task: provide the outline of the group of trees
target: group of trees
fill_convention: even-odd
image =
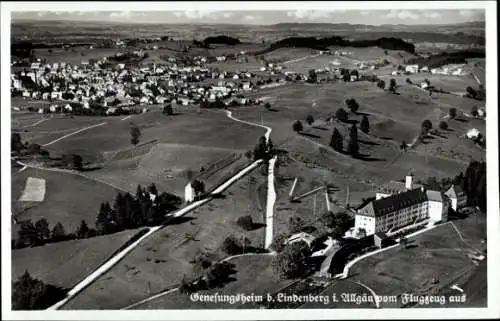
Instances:
[[[76,238],[76,233],[67,236],[64,226],[60,222],[56,223],[51,230],[49,224],[45,218],[42,218],[34,223],[30,220],[27,220],[20,222],[17,238],[12,241],[12,249],[18,249],[28,247],[32,247],[44,245],[44,244],[58,242]]]
[[[232,235],[230,235],[224,239],[221,245],[221,250],[225,253],[231,255],[235,255],[245,253],[246,248],[250,247],[251,245],[251,241],[247,238],[244,236],[240,236],[242,237],[238,238],[234,235],[230,234]]]
[[[273,144],[271,139],[267,140],[265,136],[260,136],[259,141],[254,148],[253,151],[252,155],[254,160],[263,159],[267,161],[269,159],[273,157],[276,152],[276,151]],[[251,156],[249,152],[247,152],[247,156]]]
[[[63,288],[47,284],[42,281],[32,277],[26,270],[25,273],[19,277],[16,281],[12,283],[12,310],[39,310],[46,309],[55,303],[64,298],[68,290]]]
[[[162,224],[166,213],[176,209],[182,204],[182,199],[172,194],[164,193],[159,194],[154,183],[146,189],[138,185],[135,197],[128,193],[118,193],[114,202],[113,207],[107,202],[101,204],[96,220],[95,226],[97,235],[101,235],[115,233],[127,229],[132,229],[140,227]]]
[[[293,124],[292,127],[294,132],[295,131],[297,133],[301,133],[304,129],[302,122],[300,120],[296,120]]]
[[[334,213],[332,211],[328,211],[323,213],[320,218],[322,223],[330,229],[331,229],[331,236],[335,239],[341,239],[345,233],[352,225],[352,220],[348,214],[344,212]]]
[[[487,195],[486,182],[487,178],[486,173],[486,162],[473,161],[469,163],[464,175],[460,173],[457,180],[460,182],[460,186],[462,187],[468,198],[468,205],[473,206],[478,206],[482,211],[486,211]]]
[[[345,105],[349,108],[352,113],[356,114],[359,108],[359,105],[357,101],[353,98],[350,98],[345,100]]]
[[[97,235],[102,235],[114,233],[127,229],[132,229],[140,227],[160,224],[164,222],[164,218],[166,213],[176,209],[182,204],[182,199],[172,194],[164,193],[159,194],[154,183],[146,189],[138,185],[135,197],[128,193],[118,193],[112,207],[108,202],[102,203],[96,218],[95,229],[89,227],[86,221],[82,220],[80,224],[74,232],[67,234],[63,225],[59,222],[50,230],[47,220],[43,218],[39,220],[34,224],[30,220],[21,222],[18,234],[18,238],[12,242],[12,248],[21,248],[29,246],[39,246],[47,243],[93,237]]]
[[[350,131],[349,136],[349,141],[347,147],[347,153],[354,157],[359,154],[359,149],[358,136],[356,124],[353,124]],[[343,152],[343,137],[337,129],[338,128],[334,128],[330,141],[330,147],[339,152]],[[363,126],[367,126],[366,124]]]
[[[484,88],[481,84],[477,90],[469,86],[466,89],[466,96],[473,99],[481,101],[484,101],[486,98],[486,93]]]
[[[443,191],[447,190],[452,184],[461,187],[467,196],[469,206],[478,206],[482,211],[486,211],[486,200],[487,196],[486,183],[487,178],[486,175],[486,162],[482,161],[471,161],[465,171],[465,174],[461,172],[453,178],[443,178],[439,179],[435,177],[431,177],[424,181],[420,181],[419,183],[423,184],[426,188],[434,190]]]
[[[276,275],[282,279],[290,279],[304,276],[311,272],[311,268],[308,264],[307,260],[312,253],[308,245],[304,242],[294,242],[287,245],[278,253],[273,262],[273,268]]]
[[[23,142],[20,133],[14,131],[11,135],[11,151],[16,155],[33,155],[50,156],[49,152],[43,149],[42,149],[41,145],[33,143]]]

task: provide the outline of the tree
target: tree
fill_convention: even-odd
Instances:
[[[57,242],[62,241],[66,239],[66,235],[65,230],[63,226],[60,222],[57,222],[55,226],[53,228],[51,234],[51,239],[53,242]]]
[[[280,278],[285,279],[290,279],[295,278],[302,277],[309,273],[310,269],[306,261],[311,254],[311,251],[309,247],[306,242],[295,242],[285,246],[282,252],[278,253],[278,254],[273,262],[273,268],[275,272]]]
[[[195,192],[196,196],[199,196],[205,193],[205,186],[203,182],[199,180],[194,180],[191,184],[192,187],[194,192]]]
[[[403,237],[400,238],[400,242],[399,242],[401,246],[401,247],[406,249],[408,244],[408,240],[407,238],[403,236]]]
[[[331,228],[335,227],[336,223],[335,216],[333,212],[331,211],[326,211],[328,212],[324,212],[321,216],[320,219],[323,225],[328,226],[326,227]]]
[[[403,151],[407,151],[408,146],[406,142],[403,140],[402,144],[400,145],[400,149],[405,150]]]
[[[245,157],[249,160],[247,161],[251,161],[253,158],[253,152],[250,150],[249,150],[244,153]]]
[[[153,195],[158,195],[158,191],[156,186],[153,182],[148,188],[148,192]]]
[[[312,115],[308,115],[306,118],[306,121],[310,127],[314,122],[314,119]]]
[[[254,225],[254,223],[252,218],[250,215],[246,215],[238,218],[236,223],[245,230],[247,230],[248,231],[253,229]]]
[[[357,70],[353,69],[350,73],[351,78],[352,77],[355,77],[357,81],[359,78],[359,72]]]
[[[357,156],[359,152],[359,146],[358,142],[357,129],[356,124],[353,124],[350,131],[350,139],[348,145],[348,153],[353,156]]]
[[[339,108],[336,112],[335,117],[336,115],[336,118],[343,122],[347,122],[348,118],[348,115],[344,108]]]
[[[166,104],[168,105],[165,105],[163,109],[163,113],[164,115],[168,115],[170,116],[174,114],[173,109],[171,104]]]
[[[413,84],[413,83],[410,78],[406,78],[406,83],[409,84]]]
[[[23,275],[19,277],[17,281],[12,283],[12,310],[39,310],[46,309],[63,298],[68,290],[51,285],[46,284],[40,280],[33,278],[26,270]]]
[[[40,219],[35,223],[35,228],[37,232],[38,238],[39,240],[44,241],[50,239],[50,231],[48,221],[44,218]]]
[[[466,95],[467,97],[475,99],[477,95],[477,91],[471,87],[469,86],[467,87],[466,88]]]
[[[19,239],[19,243],[23,245],[31,246],[35,246],[39,244],[40,243],[39,234],[35,226],[31,220],[30,220],[22,222],[20,229],[18,233]]]
[[[76,154],[64,154],[62,158],[67,167],[77,170],[82,170],[83,166],[83,160],[81,156]]]
[[[351,98],[352,99],[346,99],[345,101],[346,107],[350,109],[352,113],[356,114],[359,108],[359,104],[358,103],[355,99]]]
[[[239,239],[238,239],[233,235],[229,235],[229,236],[225,238],[221,245],[221,250],[230,255],[234,255],[242,253],[244,247],[248,246],[250,245],[250,241],[245,237],[243,237],[241,242]]]
[[[289,218],[289,222],[288,224],[290,233],[296,233],[302,231],[305,225],[305,223],[300,217],[296,216],[293,216]]]
[[[369,123],[368,119],[366,115],[364,115],[362,119],[360,124],[360,128],[363,133],[368,134],[370,129],[369,128]]]
[[[392,78],[390,81],[389,90],[390,91],[394,92],[396,90],[397,84],[395,80],[395,79]]]
[[[478,117],[479,113],[478,115],[478,110],[477,106],[473,106],[471,109],[471,115],[474,117]]]
[[[422,123],[422,129],[426,131],[427,132],[431,130],[433,126],[432,127],[432,122],[429,120],[424,120]]]
[[[334,128],[330,142],[330,146],[335,150],[341,152],[343,149],[343,138],[339,131],[338,132],[337,128]]]
[[[21,135],[18,133],[12,133],[11,136],[11,150],[18,153],[19,152],[25,147],[23,143],[22,144]]]
[[[383,90],[384,88],[385,90],[385,81],[383,80],[379,80],[377,83],[377,87],[378,87]]]
[[[89,230],[90,230],[85,220],[82,220],[79,227],[77,229],[75,233],[76,237],[80,239],[89,237]]]
[[[285,244],[288,238],[288,237],[285,233],[276,234],[270,246],[271,249],[279,253],[280,252],[285,248],[286,244]]]
[[[303,126],[301,121],[299,120],[298,120],[293,123],[293,130],[298,133],[299,133],[303,131]]]
[[[266,102],[264,106],[264,107],[266,110],[270,110],[271,108],[271,104],[268,102]]]
[[[439,128],[443,130],[447,130],[448,129],[448,125],[445,121],[441,121],[439,125]]]
[[[315,70],[314,69],[310,69],[309,72],[308,82],[313,83],[317,82],[317,75]]]
[[[454,119],[456,117],[457,113],[457,109],[455,108],[451,108],[449,111],[449,115],[451,119]]]
[[[141,136],[141,132],[139,128],[136,124],[132,124],[130,129],[131,141],[131,142],[134,146],[138,144]]]

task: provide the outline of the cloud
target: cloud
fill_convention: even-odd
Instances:
[[[477,14],[478,13],[472,10],[460,10],[459,13],[459,15],[463,17],[470,18]]]
[[[428,18],[435,19],[441,18],[441,14],[436,12],[425,12],[423,15]]]
[[[132,17],[132,13],[128,11],[122,11],[120,12],[114,12],[109,15],[109,18],[114,19],[128,19]]]
[[[334,12],[329,12],[314,10],[294,10],[296,11],[291,11],[287,12],[287,16],[293,18],[301,20],[311,20],[321,18],[328,18]],[[340,12],[346,11],[344,10],[337,10]]]
[[[385,16],[388,18],[395,19],[393,18],[404,20],[410,19],[415,20],[419,19],[420,16],[417,14],[411,11],[405,10],[392,10]]]
[[[212,19],[217,18],[214,16],[214,12],[210,11],[189,10],[185,10],[187,11],[181,11],[173,12],[173,15],[179,18],[196,19],[201,19],[205,18]]]

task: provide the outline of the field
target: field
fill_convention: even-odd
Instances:
[[[424,74],[391,77],[391,70],[414,55],[378,48],[331,48],[331,50],[347,51],[347,55],[320,55],[318,51],[304,48],[281,48],[257,56],[248,55],[248,62],[216,62],[207,66],[225,71],[251,71],[267,79],[270,73],[258,71],[265,61],[283,63],[285,70],[307,74],[310,69],[331,67],[334,60],[343,68],[359,69],[358,63],[370,64],[387,60],[389,65],[376,70],[359,72],[377,75],[388,83],[392,77],[398,82],[397,95],[378,88],[375,83],[365,81],[312,84],[292,82],[246,92],[245,97],[269,102],[272,108],[245,106],[228,108],[236,119],[272,127],[271,140],[280,153],[275,182],[277,198],[274,208],[273,234],[290,233],[289,221],[292,216],[301,217],[308,233],[319,237],[328,231],[319,218],[329,208],[335,213],[346,212],[374,195],[378,186],[391,180],[400,180],[411,171],[417,179],[453,177],[465,169],[470,161],[484,158],[485,151],[462,136],[473,127],[485,134],[485,121],[467,116],[473,106],[483,107],[484,103],[459,96],[467,86],[478,87],[475,78]],[[81,175],[12,166],[12,213],[21,220],[46,218],[51,228],[59,221],[72,233],[83,219],[92,228],[101,202],[112,202],[120,189],[135,193],[137,186],[155,183],[159,191],[183,196],[189,169],[210,191],[251,162],[244,154],[255,146],[265,129],[228,119],[226,110],[201,109],[197,106],[174,106],[174,116],[162,115],[162,106],[154,105],[145,113],[129,116],[92,117],[49,115],[13,111],[11,126],[25,141],[40,144],[54,156],[71,153],[81,155],[88,170]],[[62,309],[121,309],[160,292],[177,287],[183,278],[194,278],[204,272],[191,261],[202,253],[209,253],[214,262],[230,256],[221,250],[221,244],[228,235],[250,239],[249,252],[263,251],[266,232],[267,175],[258,167],[218,197],[182,218],[169,224],[145,240],[118,263],[68,303]],[[346,280],[335,280],[320,294],[339,297],[342,293],[398,295],[404,292],[455,294],[448,287],[456,282],[466,290],[471,305],[484,306],[485,265],[476,267],[467,256],[474,248],[485,249],[485,218],[478,214],[465,219],[449,222],[414,238],[408,248],[397,247],[367,258],[355,265]],[[27,270],[34,276],[52,284],[71,287],[91,272],[138,230],[132,230],[110,235],[12,251],[12,277],[16,278]],[[262,35],[275,39],[301,34],[288,27],[268,33],[270,27],[226,26],[220,29],[234,35],[260,39],[234,46],[214,45],[209,49],[196,47],[192,40],[159,41],[159,50],[148,50],[149,57],[140,64],[161,63],[173,56],[219,56],[242,51],[253,52],[265,49],[270,43],[260,43]],[[231,259],[236,271],[232,280],[223,286],[199,294],[247,294],[262,295],[283,290],[297,280],[279,280],[273,273],[272,255],[254,253]],[[146,36],[201,39],[214,35],[212,27],[182,26],[153,30],[151,26],[136,25],[132,34],[129,26],[113,27],[87,25],[67,36],[71,39],[102,39],[100,31],[108,28],[113,37]],[[52,62],[78,63],[126,51],[121,49],[92,49],[80,47],[71,49],[36,49],[36,55]],[[249,305],[197,303],[177,291],[139,305],[133,309],[226,308],[245,308]],[[402,143],[413,144],[418,138],[423,120],[430,120],[436,129],[443,120],[450,126],[405,152],[400,147]],[[309,303],[300,308],[374,308],[373,304],[356,304],[339,301],[328,305]],[[352,125],[357,124],[360,155],[354,159],[346,151]],[[300,195],[325,185],[334,187],[292,202],[288,198],[294,178],[299,180],[294,195]],[[50,32],[32,32],[43,39],[60,40],[66,36],[63,25]],[[21,107],[42,107],[51,103],[13,97],[11,105]],[[431,96],[417,86],[426,77],[433,85],[454,94],[435,93]],[[343,136],[343,151],[335,151],[329,145],[334,128]],[[472,60],[469,66],[484,83],[484,60]],[[235,222],[244,215],[250,215],[256,226],[247,232]],[[140,141],[135,147],[131,143],[130,128],[134,123],[141,130]],[[348,111],[349,121],[343,122],[332,116],[341,107]],[[352,97],[360,104],[357,112],[349,111],[344,101]],[[364,116],[369,120],[369,132],[358,130]],[[305,128],[299,133],[294,132],[292,124],[299,119]],[[459,110],[457,119],[448,118],[450,107]],[[335,32],[329,29],[311,32],[317,35]],[[305,121],[308,114],[315,118],[311,125]],[[400,307],[395,302],[381,307]],[[433,278],[439,279],[439,285],[431,284]],[[416,85],[406,84],[409,77]],[[13,238],[18,226],[13,226]],[[338,34],[351,33],[346,29]]]
[[[253,247],[262,247],[264,234],[263,219],[263,212],[259,210],[256,190],[261,183],[265,181],[259,171],[255,171],[248,177],[255,177],[252,184],[247,176],[229,188],[224,194],[224,198],[214,200],[175,223],[167,226],[144,242],[115,267],[101,277],[67,305],[64,309],[91,309],[95,308],[118,309],[148,297],[148,293],[152,294],[179,283],[184,275],[190,276],[198,274],[190,262],[199,252],[206,251],[213,254],[215,258],[223,259],[227,255],[220,252],[219,248],[221,243],[230,233],[239,237],[243,235],[250,239]],[[236,225],[236,220],[242,215],[251,215],[254,221],[260,225],[250,231],[245,231]]]
[[[20,220],[30,219],[34,221],[43,218],[47,219],[51,228],[58,222],[61,222],[65,228],[67,233],[73,232],[78,226],[82,220],[85,220],[89,226],[93,226],[101,203],[108,201],[112,203],[118,191],[113,187],[82,177],[65,173],[57,172],[52,172],[29,168],[20,172],[14,172],[12,176],[12,204],[13,214]],[[29,180],[34,179],[45,180],[45,194],[43,200],[35,202],[31,202],[27,200],[20,199],[23,189]]]
[[[217,293],[221,295],[228,294],[242,293],[248,295],[262,296],[265,298],[267,294],[276,292],[293,282],[292,280],[277,280],[272,268],[272,264],[273,256],[267,255],[249,255],[228,260],[235,265],[236,273],[231,276],[234,279],[221,288],[199,292],[200,295]],[[211,309],[215,308],[219,309],[244,308],[256,309],[256,305],[250,303],[242,304],[241,302],[233,304],[228,303],[220,303],[216,304],[207,302],[193,302],[188,296],[177,291],[137,306],[133,309]]]
[[[416,294],[430,294],[442,292],[447,292],[447,288],[461,279],[465,283],[464,276],[469,276],[477,269],[467,255],[472,252],[485,249],[486,244],[480,242],[486,238],[485,214],[475,214],[462,221],[450,222],[413,238],[408,249],[397,247],[365,259],[353,267],[350,272],[352,280],[360,282],[373,289],[379,295],[399,295],[407,291]],[[477,291],[486,284],[476,282],[476,287],[470,291]],[[431,284],[431,278],[437,278],[440,282],[436,285]],[[390,304],[382,307],[398,307]],[[456,226],[460,234],[455,229],[452,224]],[[457,285],[462,286],[460,281]]]
[[[138,231],[136,230],[128,230],[114,234],[102,236],[81,240],[75,240],[50,244],[39,247],[21,249],[12,251],[12,279],[15,280],[27,270],[32,276],[51,284],[63,287],[70,288],[85,277],[94,270],[102,263],[117,249],[121,246]]]

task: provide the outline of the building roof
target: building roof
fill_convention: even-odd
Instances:
[[[443,195],[442,193],[438,191],[434,191],[428,190],[427,192],[426,190],[427,197],[429,201],[442,202],[443,202]]]
[[[314,239],[315,239],[314,236],[304,232],[300,232],[293,235],[288,238],[287,243],[292,243],[297,241],[302,240],[309,244],[309,246]]]
[[[405,182],[394,181],[390,181],[380,186],[377,190],[377,192],[379,192],[387,194],[396,194],[400,193],[405,192],[407,191]],[[421,188],[422,186],[423,185],[419,184],[412,183],[412,188]]]
[[[455,198],[467,196],[463,190],[460,186],[456,185],[453,185],[444,193],[451,198]]]
[[[408,191],[397,194],[392,195],[381,199],[372,201],[364,207],[360,209],[358,213],[362,215],[374,217],[381,217],[396,211],[418,204],[422,203],[428,200],[427,195],[421,188],[417,188]]]

